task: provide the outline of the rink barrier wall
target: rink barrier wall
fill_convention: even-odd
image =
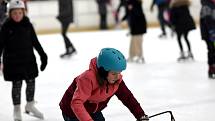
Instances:
[[[48,1],[32,1],[28,2],[28,15],[35,28],[37,33],[40,34],[55,33],[60,32],[60,24],[56,17],[58,14],[58,5],[57,0],[52,0]],[[99,21],[99,17],[97,7],[95,0],[73,0],[74,2],[74,23],[70,24],[69,31],[91,31],[98,30]],[[150,7],[152,0],[143,0],[143,7],[144,11],[148,24],[149,27],[158,26],[157,15],[157,9],[155,5],[154,10],[155,11],[151,12],[150,11]],[[192,0],[192,3],[190,8],[191,14],[195,20],[195,21],[198,25],[199,19],[200,5],[199,0]],[[119,0],[113,0],[112,7],[108,6],[108,25],[110,29],[114,29],[114,20],[112,12],[113,9],[117,7]],[[127,26],[126,22],[124,22],[120,24],[121,28],[127,28]],[[120,18],[124,15],[124,11],[122,8],[120,11]]]

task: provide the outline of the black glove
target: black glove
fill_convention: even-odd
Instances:
[[[47,57],[46,53],[44,53],[40,55],[41,63],[40,70],[43,71],[44,71],[47,65],[47,61],[48,57]]]
[[[145,115],[143,116],[139,119],[136,121],[149,121],[149,119],[148,115]]]

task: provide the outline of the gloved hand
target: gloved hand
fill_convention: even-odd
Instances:
[[[46,54],[47,53],[44,53],[40,55],[41,63],[40,70],[43,71],[44,71],[47,65],[47,62],[48,58]]]
[[[146,115],[142,116],[139,120],[136,121],[149,121],[149,119],[148,115]]]

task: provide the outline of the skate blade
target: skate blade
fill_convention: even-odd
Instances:
[[[209,77],[209,79],[215,79],[215,74],[210,74]]]
[[[14,119],[14,121],[23,121],[20,119]]]
[[[60,58],[70,58],[72,56],[70,55],[62,55],[64,56],[60,56]]]
[[[60,55],[60,58],[70,58],[72,56],[77,54],[76,50],[75,52],[69,53],[71,54]]]
[[[35,115],[32,113],[28,111],[25,111],[26,114],[33,117],[38,118],[42,120],[44,120],[44,116],[39,116]]]
[[[181,61],[182,63],[185,62],[194,62],[195,61],[194,58],[186,58],[184,59],[179,59],[176,61],[180,63]]]

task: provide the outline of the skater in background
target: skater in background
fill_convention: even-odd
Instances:
[[[24,2],[20,0],[12,0],[9,4],[9,9],[8,18],[3,25],[0,34],[0,58],[3,54],[2,61],[4,67],[3,72],[4,80],[12,82],[12,101],[14,106],[13,115],[14,121],[22,121],[21,108],[21,91],[23,80],[25,80],[26,84],[26,99],[27,103],[25,106],[25,112],[34,116],[38,118],[43,119],[43,115],[35,106],[34,93],[35,95],[35,79],[38,75],[38,68],[36,60],[36,57],[34,53],[34,48],[40,56],[41,64],[40,69],[42,72],[46,68],[47,62],[47,56],[38,40],[37,36],[33,27],[29,19],[25,14],[25,9]]]
[[[3,24],[7,17],[7,3],[9,3],[5,0],[0,0],[0,31]]]
[[[120,0],[120,2],[116,10],[116,15],[115,13],[116,17],[115,15],[115,20],[118,25],[122,22],[126,20],[128,20],[128,10],[127,6],[126,8],[127,4],[126,0]],[[120,16],[120,12],[121,8],[125,8],[124,9],[125,16],[124,14],[122,18],[118,17]]]
[[[103,48],[97,57],[91,59],[91,61],[89,65],[89,69],[85,71],[74,79],[72,83],[66,91],[59,105],[62,111],[62,114],[65,121],[105,121],[105,118],[103,116],[102,111],[107,105],[112,96],[116,95],[119,100],[126,106],[135,117],[139,121],[149,121],[148,117],[143,110],[140,105],[126,85],[122,78],[121,72],[126,69],[126,60],[123,54],[119,50],[112,48]]]
[[[107,16],[108,13],[107,6],[111,4],[110,1],[111,0],[96,0],[96,2],[98,6],[98,11],[100,18],[100,26],[99,24],[100,30],[104,30],[108,29]]]
[[[170,17],[170,19],[175,29],[177,35],[177,39],[180,50],[180,58],[179,56],[178,61],[184,60],[187,59],[194,59],[193,54],[191,48],[190,41],[189,43],[188,35],[190,31],[195,29],[196,27],[193,19],[190,13],[189,8],[190,4],[191,4],[189,0],[171,0],[170,5],[171,12]],[[184,38],[188,49],[188,53],[186,55],[183,47],[181,37],[183,36]]]
[[[143,12],[142,5],[142,1],[140,0],[130,0],[126,1],[126,8],[128,12],[127,15],[127,19],[130,32],[131,36],[130,46],[129,49],[129,53],[128,62],[132,62],[143,63],[145,62],[143,55],[143,50],[142,46],[143,42],[143,34],[145,34],[147,29],[147,24],[144,13]]]
[[[62,58],[66,56],[70,56],[75,53],[76,53],[76,49],[72,43],[67,35],[66,36],[70,23],[73,23],[74,22],[73,11],[73,0],[58,0],[59,10],[59,16],[58,14],[57,18],[59,21],[61,25],[61,33],[63,37],[65,46],[66,52],[60,55],[61,59]]]
[[[200,15],[200,27],[202,39],[205,40],[207,47],[208,51],[207,56],[208,54],[208,74],[209,78],[211,78],[215,79],[215,15],[214,17],[215,9],[215,0],[201,0],[201,6],[202,4]]]
[[[170,0],[153,0],[150,8],[150,11],[153,12],[154,5],[156,5],[158,9],[158,18],[162,33],[159,36],[159,38],[162,38],[167,36],[165,27],[167,26],[171,29],[172,33],[171,33],[173,37],[174,31],[174,30],[172,26],[170,21],[168,20],[169,14],[169,6]],[[166,15],[166,19],[165,17]]]
[[[116,28],[119,28],[120,24],[123,20],[123,18],[121,21],[120,16],[120,14],[119,16],[121,8],[124,7],[125,9],[125,13],[127,13],[126,10],[126,0],[120,0],[119,4],[116,9],[115,11],[115,15],[114,19],[115,17]]]

